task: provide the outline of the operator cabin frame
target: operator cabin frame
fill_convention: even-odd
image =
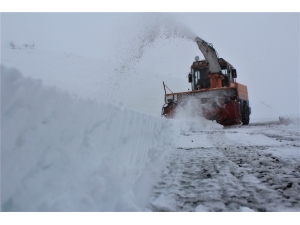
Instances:
[[[200,60],[199,62],[199,58],[197,55],[191,67],[191,71],[188,77],[189,79],[189,83],[191,83],[192,91],[214,88],[229,87],[235,87],[236,80],[234,79],[237,77],[237,73],[235,68],[229,63],[222,58],[218,58],[218,61],[221,68],[221,71],[218,73],[210,73],[209,70],[208,64],[206,60]]]

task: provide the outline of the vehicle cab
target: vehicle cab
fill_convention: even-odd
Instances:
[[[191,72],[190,72],[188,77],[189,81],[191,84],[192,91],[197,90],[205,89],[207,88],[211,88],[211,79],[209,75],[208,66],[208,64],[206,60],[199,60],[199,56],[196,56],[194,61],[191,67]],[[235,68],[228,62],[222,58],[218,58],[218,61],[220,65],[221,69],[221,71],[219,71],[220,76],[222,79],[221,87],[230,87],[230,84],[235,82],[235,78],[237,77],[237,73]]]

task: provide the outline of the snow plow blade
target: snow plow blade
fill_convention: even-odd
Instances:
[[[225,88],[222,90],[218,89],[212,90],[213,89],[194,92],[184,92],[178,93],[166,94],[166,99],[167,103],[165,103],[162,109],[162,116],[169,118],[174,118],[177,114],[179,110],[191,110],[190,114],[197,115],[201,116],[209,120],[216,120],[216,122],[222,125],[227,126],[233,125],[241,123],[240,109],[240,105],[237,99],[237,91],[233,88]]]

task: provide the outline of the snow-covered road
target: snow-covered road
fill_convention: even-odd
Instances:
[[[130,110],[121,105],[116,105],[92,101],[73,97],[54,88],[44,87],[40,81],[23,77],[17,70],[1,67],[1,211],[8,211],[300,211],[300,148],[299,116],[286,125],[275,122],[251,122],[249,126],[224,128],[214,122],[198,118],[180,118],[172,120],[152,116]]]
[[[177,146],[168,159],[168,165],[163,172],[160,179],[154,188],[153,194],[147,210],[152,211],[300,211],[300,144],[299,126],[290,124],[286,126],[277,122],[259,122],[246,126],[231,128],[211,128],[195,131],[183,132]]]

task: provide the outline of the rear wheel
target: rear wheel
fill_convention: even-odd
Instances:
[[[243,105],[242,120],[243,125],[248,125],[249,123],[250,118],[249,117],[249,106],[248,108],[247,103],[244,103]]]

